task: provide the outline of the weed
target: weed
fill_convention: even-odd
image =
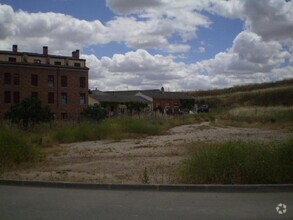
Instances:
[[[185,160],[181,168],[181,172],[182,182],[187,183],[210,183],[233,184],[254,184],[293,183],[293,139],[279,143],[274,143],[266,144],[255,142],[234,141],[218,144],[212,144],[209,146],[197,148],[188,159]]]
[[[14,164],[18,164],[22,162],[25,162],[32,161],[36,158],[38,153],[36,148],[31,144],[29,143],[25,137],[21,132],[5,130],[1,130],[0,133],[0,169],[3,168],[8,167]]]
[[[142,183],[145,184],[149,184],[150,182],[149,181],[149,177],[147,168],[145,166],[142,178]]]

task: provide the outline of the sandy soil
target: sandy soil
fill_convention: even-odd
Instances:
[[[259,140],[264,141],[282,139],[289,135],[279,130],[268,130],[252,128],[220,127],[205,122],[204,123],[180,126],[170,129],[165,135],[157,136],[151,136],[140,139],[128,139],[117,142],[111,141],[100,141],[66,144],[56,147],[47,149],[48,157],[43,161],[38,163],[32,167],[22,167],[21,169],[2,174],[2,178],[16,179],[35,180],[64,181],[106,183],[142,183],[145,168],[147,168],[147,173],[150,183],[176,183],[174,172],[180,163],[197,144],[211,142],[217,142],[234,139],[255,140]]]

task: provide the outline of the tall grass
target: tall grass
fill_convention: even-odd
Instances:
[[[293,84],[291,86],[261,89],[259,90],[251,90],[247,89],[246,91],[238,91],[240,92],[235,91],[230,93],[226,93],[217,95],[203,96],[195,96],[198,103],[207,103],[212,108],[220,108],[240,106],[277,106],[281,105],[288,106],[293,106]]]
[[[0,129],[0,170],[6,167],[7,167],[24,162],[32,161],[37,157],[38,153],[37,149],[30,143],[29,142],[25,136],[21,131],[13,130],[2,129],[1,131]]]
[[[166,131],[169,128],[179,125],[191,123],[196,121],[213,120],[213,116],[210,114],[205,114],[201,115],[192,115],[173,117],[149,117],[139,118],[131,117],[113,118],[98,122],[92,121],[84,121],[80,123],[74,122],[58,122],[51,124],[40,124],[27,130],[21,130],[11,125],[7,126],[2,125],[0,132],[0,168],[25,161],[31,161],[37,158],[37,151],[43,147],[49,147],[57,144],[108,139],[117,140],[125,138],[132,138],[141,137],[147,135],[159,135]]]
[[[273,107],[242,107],[231,109],[221,116],[224,119],[232,121],[241,122],[245,122],[250,123],[254,122],[267,123],[293,123],[293,107],[277,106]]]
[[[139,137],[147,135],[160,135],[168,129],[175,126],[192,123],[200,121],[215,121],[213,114],[202,114],[200,115],[191,115],[172,117],[145,117],[143,118],[127,117],[106,119],[106,120],[99,122],[94,122],[86,121],[79,124],[77,123],[63,123],[51,131],[51,137],[59,143],[65,143],[96,140],[109,139],[119,140],[125,138],[132,138]]]
[[[254,184],[293,183],[293,139],[278,143],[274,143],[266,144],[255,142],[234,141],[218,144],[212,144],[209,146],[197,147],[190,157],[183,162],[181,169],[181,182],[186,183],[207,184],[211,183],[226,184]]]
[[[68,124],[61,126],[52,132],[52,136],[60,143],[68,143],[72,142],[85,141],[107,139],[113,139],[118,140],[124,138],[134,137],[140,135],[156,135],[162,133],[164,126],[153,122],[148,120],[143,119],[139,120],[140,119],[131,118],[125,117],[127,118],[117,118],[109,119],[99,122],[93,122],[87,121],[80,124]]]

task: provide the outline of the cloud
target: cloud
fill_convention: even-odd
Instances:
[[[106,44],[112,42],[123,42],[127,47],[137,49],[145,49],[149,48],[156,49],[172,53],[182,52],[186,52],[190,49],[190,45],[186,44],[188,40],[196,38],[197,27],[207,27],[211,24],[208,18],[193,10],[192,8],[188,9],[186,7],[178,8],[175,3],[171,8],[165,4],[166,10],[162,12],[153,9],[153,5],[164,5],[156,0],[151,1],[132,1],[134,8],[150,8],[150,11],[128,16],[118,16],[103,24],[98,20],[91,21],[81,20],[68,15],[50,12],[46,13],[29,13],[25,11],[14,11],[11,6],[0,4],[0,39],[5,39],[5,43],[2,42],[0,46],[5,48],[14,43],[18,43],[21,48],[28,49],[26,45],[30,45],[30,49],[37,50],[43,45],[49,45],[51,50],[55,53],[69,52],[74,48],[80,48],[97,44]],[[108,4],[124,7],[120,2],[113,1]],[[170,38],[176,36],[181,37],[174,43],[170,42]],[[60,48],[65,48],[61,51],[60,52]]]
[[[284,51],[281,43],[274,41],[266,42],[261,37],[254,33],[246,31],[242,31],[235,39],[231,48],[224,52],[218,53],[215,58],[198,62],[194,65],[199,73],[208,75],[211,79],[216,77],[225,77],[230,79],[230,85],[254,82],[258,81],[262,82],[268,79],[279,78],[281,77],[275,75],[275,70],[285,64],[287,59],[288,59],[292,56],[288,51]]]
[[[111,57],[98,58],[94,55],[82,55],[90,69],[90,87],[104,90],[125,89],[159,88],[163,86],[172,90],[188,90],[231,86],[246,83],[260,82],[279,79],[292,76],[293,56],[293,19],[293,1],[288,2],[281,0],[230,0],[226,1],[212,0],[201,1],[187,0],[107,0],[107,5],[118,15],[105,23],[98,20],[88,21],[75,18],[71,16],[58,13],[31,13],[23,11],[14,11],[11,6],[0,4],[0,49],[10,49],[12,44],[18,44],[21,50],[38,52],[43,45],[48,45],[51,53],[66,54],[77,48],[89,47],[93,45],[114,42],[122,43],[131,50],[123,54],[117,52]],[[228,18],[241,18],[244,23],[243,31],[237,35],[230,48],[215,55],[214,58],[189,64],[177,61],[176,57],[185,57],[194,45],[190,44],[197,38],[198,27],[211,28],[212,22],[203,11],[207,11]],[[205,53],[205,39],[199,39],[201,45],[194,49],[201,53]],[[151,54],[147,49],[156,49],[156,54]]]
[[[23,11],[14,12],[14,11],[9,5],[0,5],[0,36],[5,42],[0,43],[0,46],[6,48],[12,44],[16,43],[20,45],[20,48],[36,51],[44,45],[49,45],[51,50],[56,53],[64,53],[72,51],[73,48],[80,48],[89,44],[98,43],[104,43],[108,41],[103,34],[105,29],[102,23],[99,20],[91,21],[80,20],[70,16],[62,14],[49,12],[47,13],[30,13]]]
[[[239,34],[234,41],[232,47],[226,51],[217,54],[213,59],[201,61],[193,64],[188,64],[176,61],[175,56],[152,55],[145,50],[141,49],[123,54],[116,54],[111,57],[102,57],[100,60],[93,55],[83,55],[83,58],[87,59],[87,64],[90,68],[90,87],[102,90],[150,89],[164,87],[173,90],[189,90],[227,87],[247,83],[262,82],[286,78],[291,74],[286,71],[291,71],[292,67],[283,68],[282,66],[291,55],[287,52],[282,50],[282,46],[277,42],[266,42],[259,36],[254,33],[244,31]],[[239,46],[245,45],[245,51]],[[96,80],[98,75],[101,80]],[[260,58],[257,54],[261,55]]]
[[[198,48],[198,51],[201,53],[205,53],[205,48],[201,46],[201,47]]]
[[[293,34],[293,1],[279,0],[231,0],[223,1],[213,0],[209,0],[210,4],[206,5],[205,9],[213,13],[218,14],[225,17],[232,18],[239,18],[244,20],[246,30],[256,33],[260,36],[265,40],[283,40],[287,39],[292,38]]]
[[[146,9],[147,8],[154,8],[162,5],[164,3],[160,0],[118,0],[120,1],[114,0],[107,0],[106,3],[108,7],[109,7],[115,12],[119,14],[127,14],[141,11]]]

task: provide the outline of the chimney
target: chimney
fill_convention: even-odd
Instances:
[[[48,55],[48,47],[47,46],[43,46],[43,55]]]
[[[15,52],[19,51],[18,50],[18,46],[17,45],[13,45],[12,47],[12,51]]]
[[[72,57],[75,58],[79,59],[80,54],[79,50],[74,51],[72,53]]]

